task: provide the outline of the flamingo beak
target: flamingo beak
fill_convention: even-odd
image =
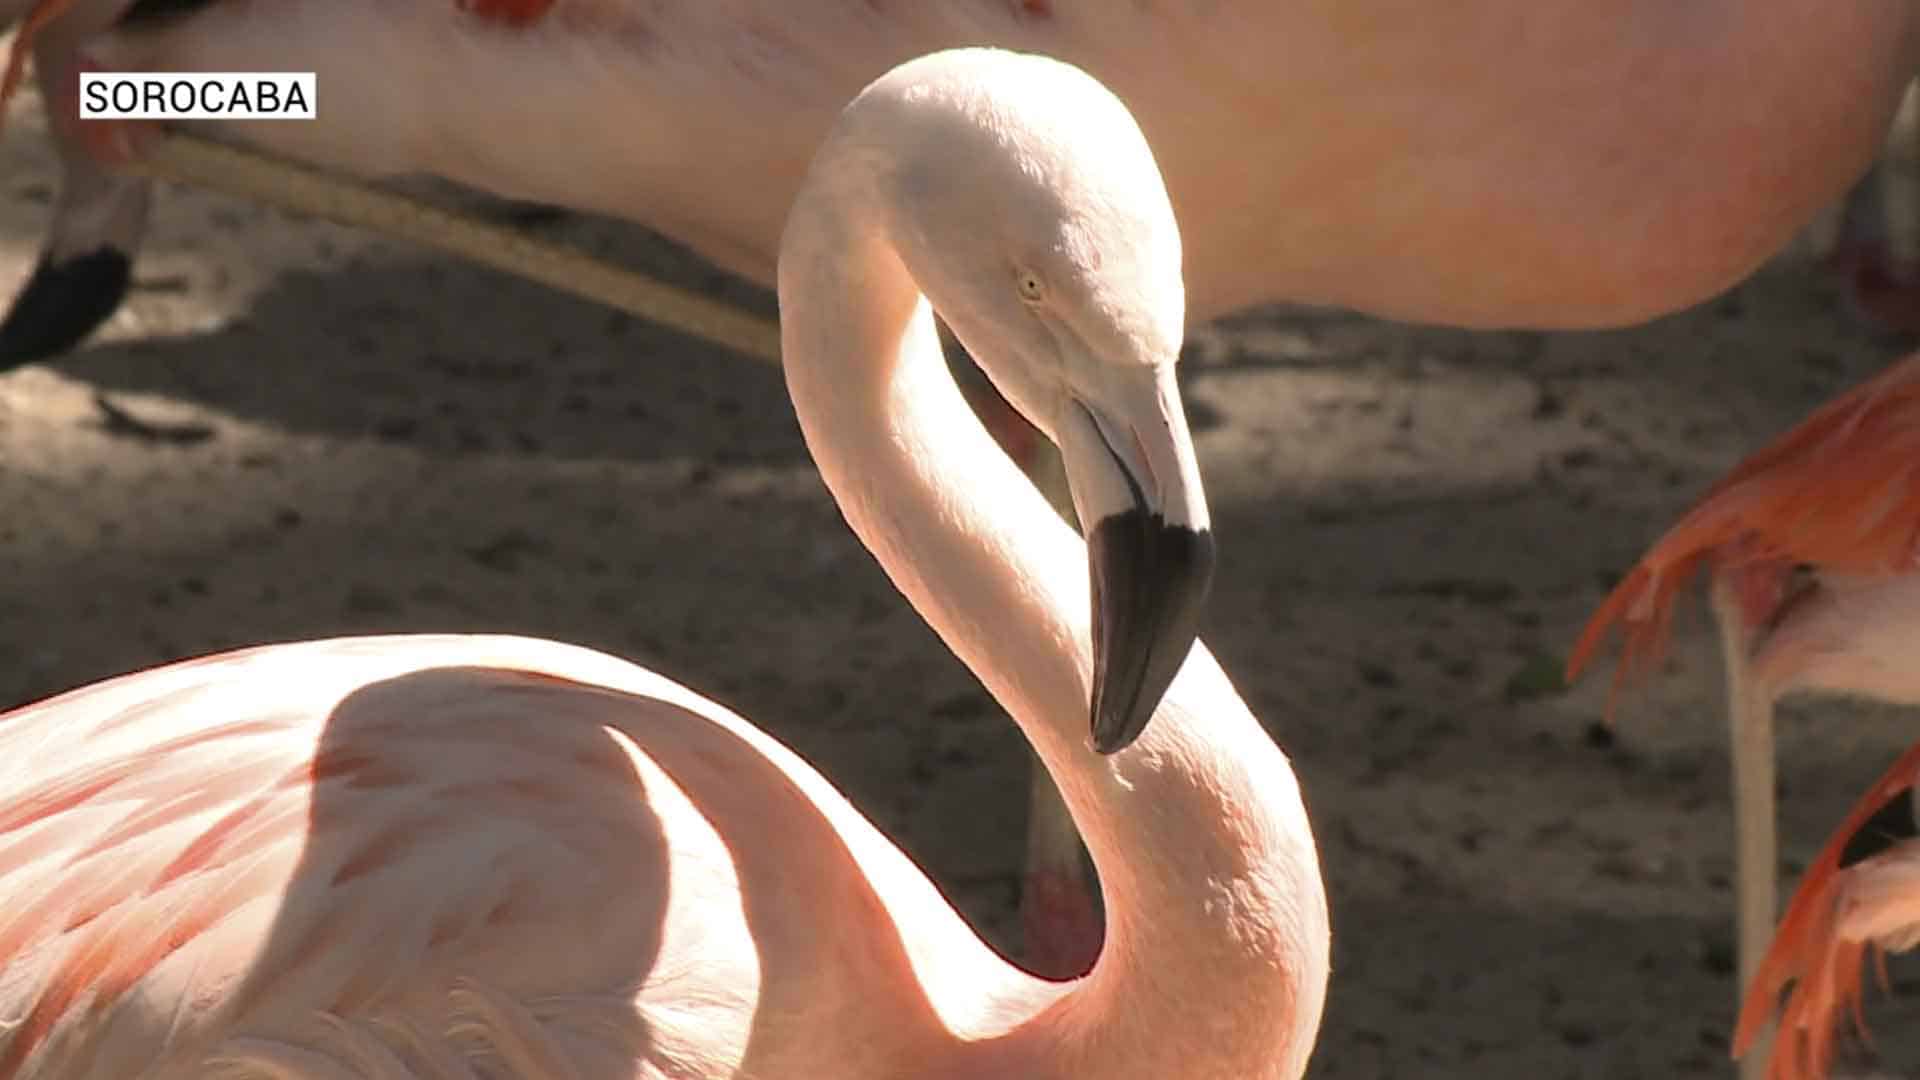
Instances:
[[[1144,730],[1195,642],[1217,556],[1199,481],[1197,465],[1170,365],[1136,384],[1123,380],[1104,388],[1098,403],[1079,396],[1061,435],[1062,456],[1088,543],[1092,606],[1091,736],[1094,749],[1108,755],[1130,746]]]

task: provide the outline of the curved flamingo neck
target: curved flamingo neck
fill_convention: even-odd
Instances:
[[[1245,707],[1203,645],[1198,645],[1144,736],[1125,753],[1103,758],[1088,746],[1090,606],[1086,548],[993,442],[966,405],[942,358],[930,308],[884,233],[858,160],[817,172],[793,210],[778,269],[783,344],[789,388],[810,450],[848,522],[911,603],[1014,717],[1063,791],[1101,875],[1109,920],[1106,948],[1091,974],[1062,994],[1028,995],[1005,1009],[1034,1011],[996,1047],[1021,1063],[1056,1060],[1073,1076],[1291,1077],[1302,1074],[1317,1029],[1328,971],[1326,901],[1314,844],[1290,764]]]

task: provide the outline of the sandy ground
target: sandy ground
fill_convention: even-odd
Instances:
[[[168,190],[131,306],[76,355],[0,378],[0,703],[20,702],[111,674],[228,646],[339,633],[414,630],[512,631],[563,638],[634,657],[736,707],[803,752],[906,847],[990,935],[1006,940],[1025,810],[1022,745],[980,689],[898,598],[837,517],[807,460],[776,372],[538,288],[341,230],[186,191]],[[1315,820],[1335,912],[1335,982],[1312,1074],[1322,1077],[1627,1077],[1722,1074],[1732,1003],[1728,819],[1717,657],[1699,604],[1688,611],[1667,673],[1627,703],[1616,745],[1591,740],[1604,679],[1561,695],[1539,685],[1613,575],[1718,472],[1818,402],[1897,355],[1842,312],[1830,281],[1789,259],[1720,301],[1629,333],[1475,334],[1394,325],[1344,314],[1275,308],[1194,335],[1188,387],[1224,559],[1206,637],[1298,766]],[[1857,793],[1910,738],[1911,722],[1890,710],[1798,709],[1785,720],[1786,872],[1796,872]],[[10,294],[32,261],[55,175],[30,107],[0,150],[0,288]],[[571,220],[549,232],[762,306],[767,301],[635,230]],[[1880,1015],[1920,1016],[1919,984]],[[1920,1060],[1896,1035],[1881,1042],[1890,1062]],[[106,419],[96,393],[136,419]]]

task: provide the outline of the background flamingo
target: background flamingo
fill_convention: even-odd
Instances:
[[[430,171],[503,194],[640,220],[753,281],[769,281],[777,234],[814,144],[848,94],[894,62],[943,45],[976,41],[1059,55],[1106,79],[1134,109],[1161,157],[1190,241],[1191,317],[1201,321],[1269,298],[1348,306],[1399,318],[1477,325],[1581,326],[1632,322],[1700,300],[1744,276],[1866,168],[1916,64],[1913,9],[1901,0],[1865,0],[1838,13],[1814,0],[1773,0],[1683,13],[1651,0],[1513,6],[1480,0],[1432,18],[1326,1],[1118,11],[1077,0],[927,7],[836,4],[806,12],[744,1],[645,8],[613,0],[515,0],[499,3],[131,3],[125,0],[10,0],[47,23],[32,36],[43,80],[57,103],[76,64],[127,70],[317,70],[331,102],[319,123],[234,125],[230,133],[279,152],[377,175]],[[72,312],[64,326],[36,331],[42,346],[85,333],[145,212],[144,190],[100,170],[77,123],[56,119],[69,145],[67,190],[33,303],[42,312]],[[611,127],[587,119],[616,104],[630,123]]]
[[[1804,690],[1857,694],[1900,703],[1920,703],[1920,687],[1906,644],[1920,628],[1920,579],[1913,576],[1920,535],[1920,356],[1916,354],[1836,399],[1733,469],[1663,536],[1613,590],[1585,628],[1567,665],[1571,680],[1596,656],[1615,625],[1624,628],[1624,645],[1615,683],[1645,671],[1664,651],[1675,602],[1696,570],[1709,570],[1725,660],[1735,815],[1739,974],[1742,987],[1753,980],[1773,927],[1779,862],[1775,823],[1773,708],[1779,697]],[[1764,1054],[1745,1065],[1747,1075],[1759,1076]]]
[[[573,647],[503,637],[367,639],[265,648],[126,677],[13,714],[6,723],[12,909],[9,992],[22,995],[0,1057],[0,1074],[196,1074],[203,1065],[305,1070],[442,1071],[464,1056],[523,1073],[627,1074],[636,1059],[659,1075],[966,1075],[1072,1071],[1104,1075],[1299,1076],[1310,1048],[1326,980],[1326,920],[1313,843],[1285,760],[1198,645],[1175,680],[1206,580],[1206,513],[1172,375],[1181,329],[1178,240],[1146,146],[1123,107],[1085,76],[1050,61],[970,50],[909,65],[863,94],[827,146],[796,211],[781,264],[786,357],[795,404],[830,489],[901,588],[1022,721],[1083,822],[1108,888],[1113,944],[1083,983],[1043,984],[993,959],[905,860],[800,760],[723,710],[641,669]],[[1090,554],[989,444],[945,374],[923,287],[996,377],[1061,443],[1092,541],[1092,593],[1072,565]],[[1038,158],[1057,187],[1043,188],[1021,166]],[[866,307],[849,313],[843,291],[857,278]],[[1141,728],[1170,679],[1158,721]],[[1219,902],[1190,903],[1202,881]],[[1031,367],[1038,349],[1067,363]]]
[[[1884,983],[1884,954],[1912,948],[1920,936],[1920,882],[1914,873],[1920,853],[1911,794],[1920,776],[1920,744],[1901,756],[1861,798],[1806,872],[1749,989],[1735,1037],[1735,1053],[1747,1053],[1771,1021],[1783,990],[1793,984],[1783,1010],[1782,1032],[1768,1074],[1778,1080],[1818,1080],[1829,1074],[1842,1024],[1851,1017],[1866,1033],[1860,1007],[1862,962],[1870,951],[1878,958]]]

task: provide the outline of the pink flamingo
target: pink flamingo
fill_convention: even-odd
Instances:
[[[1674,604],[1695,571],[1707,568],[1725,657],[1735,812],[1738,969],[1743,988],[1755,979],[1773,927],[1778,885],[1772,710],[1777,699],[1799,690],[1854,694],[1897,703],[1920,703],[1920,674],[1911,663],[1908,644],[1920,630],[1920,445],[1920,354],[1913,355],[1823,406],[1800,424],[1740,463],[1658,540],[1609,595],[1587,625],[1570,656],[1569,680],[1597,656],[1615,624],[1623,628],[1624,642],[1615,684],[1648,669],[1663,652]],[[1747,1076],[1759,1076],[1765,1054],[1755,1054],[1744,1065]],[[1765,1041],[1755,1027],[1743,1045]]]
[[[1678,6],[1659,0],[1459,0],[1443,12],[1348,0],[1114,5],[1093,0],[995,0],[944,4],[682,0],[0,0],[0,14],[27,20],[15,49],[32,48],[69,170],[44,260],[0,342],[12,363],[61,350],[114,308],[147,206],[146,182],[102,165],[139,147],[118,125],[77,123],[73,77],[87,63],[114,70],[316,70],[324,102],[318,122],[214,125],[214,130],[289,156],[376,176],[430,172],[509,196],[643,221],[751,280],[771,282],[779,232],[816,144],[850,94],[896,62],[946,46],[984,43],[1053,55],[1089,70],[1129,102],[1157,151],[1189,245],[1190,316],[1201,321],[1270,299],[1354,307],[1390,317],[1468,326],[1588,326],[1628,324],[1702,300],[1740,280],[1868,167],[1920,58],[1920,13],[1906,0],[1733,0]]]
[[[1803,877],[1748,993],[1735,1036],[1735,1054],[1747,1053],[1771,1021],[1783,989],[1794,983],[1781,1015],[1784,1034],[1774,1052],[1771,1073],[1774,1080],[1822,1080],[1829,1072],[1843,1015],[1859,1016],[1861,966],[1869,950],[1879,958],[1920,945],[1920,845],[1910,798],[1920,778],[1920,744],[1904,753],[1855,806]]]
[[[787,378],[807,442],[844,515],[904,593],[1014,716],[1066,796],[1103,874],[1109,944],[1088,976],[1061,984],[1028,976],[990,953],[910,862],[802,761],[738,717],[653,673],[573,646],[493,636],[372,638],[266,647],[130,675],[20,710],[0,724],[0,891],[0,1076],[173,1077],[224,1069],[284,1076],[461,1075],[711,1077],[1300,1077],[1313,1044],[1328,976],[1326,893],[1291,767],[1194,635],[1212,554],[1205,500],[1173,373],[1184,322],[1178,231],[1149,149],[1123,105],[1082,72],[1040,57],[968,49],[905,64],[859,95],[827,138],[795,204],[778,265]],[[937,309],[1012,401],[1061,447],[1088,542],[1052,513],[967,410],[938,349]]]

